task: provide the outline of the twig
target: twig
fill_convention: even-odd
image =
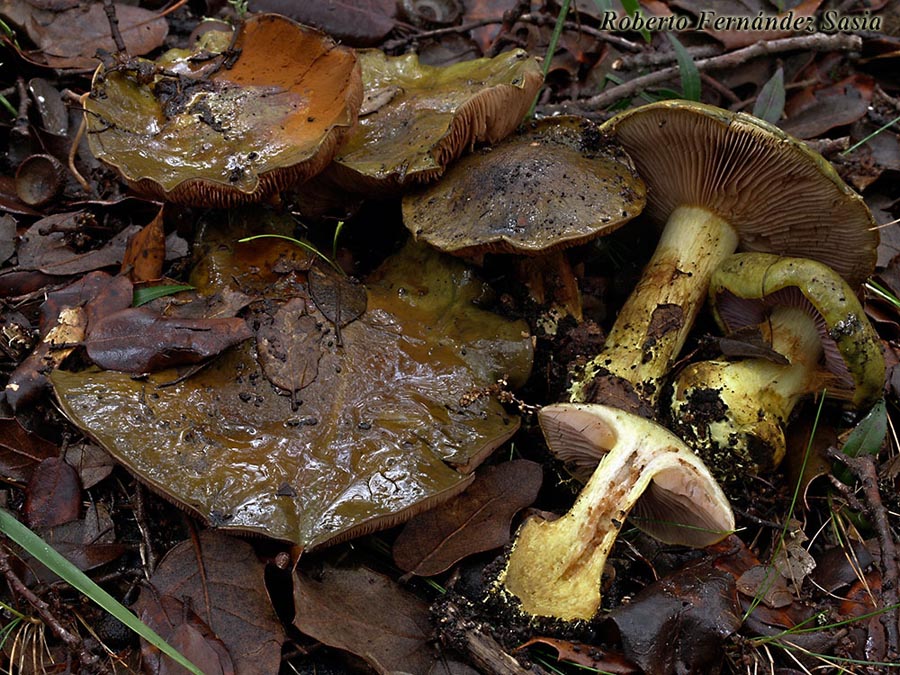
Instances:
[[[5,545],[0,544],[0,570],[13,592],[27,601],[37,612],[41,619],[62,642],[75,654],[86,671],[95,672],[99,657],[89,652],[80,637],[66,629],[52,611],[49,605],[28,588],[13,570],[9,562],[9,552]]]
[[[86,128],[86,120],[83,114],[81,121],[71,145],[68,156],[68,168],[73,176],[85,192],[90,195],[92,192],[92,187],[76,167],[75,161],[80,143]],[[89,91],[82,95],[78,96],[66,90],[70,95],[74,96],[80,105],[84,108],[84,102],[89,95]]]
[[[144,575],[147,580],[149,580],[157,566],[158,562],[158,558],[153,547],[150,535],[150,531],[147,525],[148,522],[146,510],[145,492],[142,484],[135,480],[134,485],[133,507],[135,520],[141,536],[140,553]]]
[[[887,660],[896,660],[900,655],[900,590],[898,584],[900,577],[898,570],[897,550],[887,518],[887,513],[880,496],[878,485],[878,478],[874,460],[870,454],[852,458],[831,445],[825,451],[826,456],[833,461],[841,462],[857,479],[862,486],[866,509],[876,529],[881,550],[881,557],[883,606],[888,608],[881,617],[881,622],[885,627],[887,642]]]
[[[396,49],[407,45],[418,40],[432,38],[450,34],[462,34],[474,29],[490,25],[501,23],[503,19],[495,18],[487,18],[459,25],[413,33],[407,36],[389,41],[384,43],[382,47],[383,51],[392,51]]]
[[[630,52],[640,52],[643,48],[638,44],[614,34],[606,31],[602,31],[575,21],[567,21],[563,23],[565,29],[585,34]],[[519,19],[524,23],[532,23],[536,25],[551,25],[556,22],[554,17],[538,14],[524,14]]]
[[[113,0],[103,0],[104,9],[109,22],[111,35],[115,44],[120,57],[127,56],[127,49],[119,28],[119,22],[117,17],[116,10]]]
[[[512,8],[504,12],[499,30],[488,50],[486,55],[492,57],[499,54],[504,43],[503,38],[511,32],[512,28],[522,15],[526,13],[530,8],[530,0],[518,0]]]
[[[799,50],[822,51],[859,51],[862,46],[862,39],[856,35],[841,33],[832,34],[816,33],[816,34],[793,37],[770,41],[761,41],[747,47],[717,56],[695,61],[696,68],[701,71],[719,68],[728,68],[737,66],[757,57]],[[679,72],[678,67],[670,67],[634,79],[606,90],[586,101],[580,102],[580,106],[589,109],[603,108],[624,98],[631,97],[648,88],[660,85],[677,76]]]
[[[648,67],[656,67],[676,62],[677,58],[674,50],[654,51],[644,51],[634,54],[625,55],[615,61],[612,65],[612,69],[616,71],[631,70]],[[703,45],[695,47],[688,47],[687,50],[694,60],[720,55],[722,51],[721,47],[714,45]]]

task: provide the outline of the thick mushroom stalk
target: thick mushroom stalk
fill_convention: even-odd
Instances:
[[[687,101],[665,101],[629,110],[611,119],[603,127],[624,146],[648,187],[647,215],[664,226],[661,241],[634,292],[620,312],[603,351],[588,363],[569,391],[570,401],[610,403],[650,417],[654,414],[660,390],[659,377],[668,372],[677,357],[706,294],[710,275],[722,260],[739,248],[810,257],[830,265],[852,284],[861,283],[874,268],[878,237],[871,214],[860,197],[852,191],[822,157],[775,127],[753,117]]]
[[[683,370],[674,383],[671,410],[672,428],[704,458],[723,482],[732,483],[746,475],[774,469],[787,452],[783,428],[797,402],[806,394],[822,389],[853,407],[867,406],[881,396],[885,368],[880,342],[851,288],[831,268],[811,260],[745,253],[732,256],[714,273],[709,296],[718,322],[727,333],[758,325],[765,339],[770,343],[776,359],[755,358],[732,362],[721,360],[694,363]]]
[[[544,407],[538,416],[550,449],[561,459],[585,466],[601,460],[569,512],[552,522],[532,517],[521,527],[507,564],[499,578],[500,589],[518,598],[523,611],[532,615],[553,617],[565,620],[590,619],[600,606],[600,581],[609,552],[628,514],[634,514],[636,527],[667,543],[704,547],[721,539],[734,529],[734,518],[725,496],[702,462],[674,435],[650,420],[602,405],[564,403]]]

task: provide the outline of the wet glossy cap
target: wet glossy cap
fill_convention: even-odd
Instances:
[[[774,126],[752,116],[689,101],[665,101],[627,110],[603,125],[631,155],[648,188],[647,214],[663,223],[677,206],[698,206],[708,208],[731,224],[740,235],[740,249],[814,258],[833,268],[853,286],[860,284],[874,269],[878,236],[874,219],[860,196],[848,187],[824,158]]]
[[[497,145],[465,157],[451,167],[440,181],[423,190],[407,194],[403,201],[403,222],[414,236],[445,252],[466,256],[476,256],[489,252],[534,255],[577,244],[613,231],[640,213],[646,201],[645,188],[631,161],[618,144],[604,134],[589,120],[576,117],[557,117],[529,123],[522,132]]]
[[[90,149],[98,158],[115,167],[132,188],[152,198],[191,205],[223,207],[243,203],[264,201],[275,193],[319,173],[329,163],[342,136],[355,124],[363,91],[360,70],[354,51],[340,46],[320,32],[274,14],[260,14],[247,19],[232,46],[220,39],[212,46],[216,34],[206,34],[207,43],[188,53],[170,52],[156,63],[144,62],[151,76],[149,83],[122,71],[106,72],[102,65],[95,74],[91,94],[84,103]]]

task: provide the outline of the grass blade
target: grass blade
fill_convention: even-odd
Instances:
[[[777,123],[783,114],[786,96],[783,69],[780,65],[774,75],[763,86],[754,104],[753,115],[773,124]]]
[[[33,556],[55,574],[79,591],[172,659],[195,675],[204,675],[202,671],[171,646],[159,635],[55,550],[45,542],[35,533],[21,523],[6,509],[0,508],[0,531]]]
[[[676,37],[672,33],[668,33],[667,36],[671,42],[676,55],[680,75],[683,98],[692,101],[699,101],[701,92],[701,79],[699,71],[691,56],[687,50]]]

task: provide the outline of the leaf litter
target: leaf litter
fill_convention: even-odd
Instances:
[[[10,214],[0,219],[0,384],[0,474],[10,483],[4,503],[39,522],[58,523],[40,533],[81,567],[105,576],[123,597],[141,564],[121,555],[140,539],[152,582],[140,591],[146,614],[207,672],[278,672],[287,624],[294,646],[285,646],[285,668],[349,663],[343,652],[357,653],[374,672],[476,672],[455,659],[466,658],[482,672],[504,672],[485,654],[518,659],[536,672],[570,668],[555,659],[624,673],[637,662],[645,672],[749,672],[752,667],[819,668],[830,662],[860,673],[896,658],[896,613],[883,605],[896,581],[880,516],[894,527],[900,471],[889,430],[897,399],[896,366],[875,428],[831,409],[806,456],[813,406],[794,413],[786,472],[748,480],[740,535],[699,557],[668,550],[626,530],[604,577],[605,620],[574,634],[538,623],[523,628],[511,612],[488,614],[496,642],[482,631],[485,562],[500,553],[521,508],[564,512],[572,500],[571,477],[546,459],[529,418],[515,435],[517,396],[495,380],[503,380],[529,403],[561,401],[566,365],[591,351],[627,293],[649,237],[640,230],[570,252],[585,319],[550,322],[516,283],[508,265],[487,255],[480,270],[414,251],[391,258],[403,238],[396,202],[379,193],[349,220],[337,247],[332,224],[310,221],[297,230],[273,225],[269,207],[256,207],[263,230],[295,234],[335,250],[355,280],[287,245],[235,245],[234,213],[175,210],[124,197],[125,187],[75,140],[78,123],[49,109],[62,90],[87,91],[96,48],[117,50],[101,3],[6,3],[0,13],[15,33],[3,36],[12,63],[1,67],[5,98],[20,109],[1,129],[8,140],[0,203]],[[896,296],[899,145],[895,126],[843,152],[898,116],[897,21],[889,2],[843,3],[849,17],[884,16],[873,32],[770,35],[740,31],[678,32],[686,56],[698,64],[702,101],[756,113],[818,148],[866,199],[883,228],[878,273],[888,296],[867,289],[867,310],[885,336],[899,336]],[[189,470],[205,469],[212,479],[196,486],[222,508],[174,499],[219,527],[246,530],[222,496],[248,475],[215,483],[218,470],[235,462],[234,454],[212,456],[208,449],[250,440],[264,425],[275,425],[290,456],[307,440],[335,451],[314,456],[322,466],[356,453],[381,455],[384,428],[399,437],[404,452],[377,458],[403,470],[422,447],[445,447],[429,468],[444,476],[443,506],[413,518],[403,533],[393,529],[314,552],[314,544],[366,532],[336,518],[308,528],[303,551],[268,539],[243,540],[210,530],[178,546],[158,568],[152,563],[184,534],[183,519],[152,495],[143,494],[98,446],[61,420],[49,401],[48,378],[64,393],[97,379],[82,413],[108,417],[104,445],[161,446],[167,451],[147,460],[114,452],[122,464],[165,493]],[[449,30],[436,13],[431,23],[413,3],[311,3],[309,8],[252,1],[253,11],[285,11],[353,46],[381,46],[392,57],[415,50],[424,65],[500,54],[514,46],[544,57],[558,15],[559,5],[491,0],[451,2]],[[603,7],[580,3],[569,10],[537,109],[539,114],[566,112],[606,119],[592,101],[671,96],[681,84],[677,67],[667,82],[641,80],[677,62],[667,35],[600,31]],[[412,371],[441,404],[423,406],[453,432],[443,441],[423,419],[420,401],[374,416],[379,388],[358,386],[364,369],[382,384],[401,342],[409,361],[470,363],[471,381],[456,385],[443,373]],[[199,21],[192,8],[176,8],[171,15],[115,4],[129,58],[188,45],[187,34]],[[72,165],[88,178],[89,194],[70,176],[46,204],[30,207],[17,196],[12,173],[30,156],[48,154],[65,167],[74,144]],[[455,312],[470,304],[531,321],[537,367],[525,385],[525,344],[532,342],[523,323],[506,335],[503,347],[482,338]],[[282,475],[258,458],[248,465],[265,480],[264,500],[314,504],[335,489],[297,480],[322,468]],[[870,490],[854,495],[855,475],[839,472],[845,483],[829,484],[831,448],[844,446],[867,437],[861,460],[877,465],[882,507]],[[388,526],[401,505],[373,514],[358,497],[391,490],[390,482],[347,480],[337,481],[354,520]],[[690,0],[610,4],[612,11],[695,17],[708,7]],[[546,481],[538,493],[515,474],[488,488],[510,455],[541,461]],[[806,16],[822,3],[808,0],[792,8],[755,0],[718,13]],[[328,436],[329,396],[357,388],[351,408],[360,412]],[[131,306],[137,287],[188,282],[196,289],[162,294],[139,310]],[[485,416],[499,423],[473,455],[453,450],[473,440],[468,425]],[[250,615],[267,617],[252,638],[264,648],[249,658],[240,638]],[[154,672],[167,672],[170,665],[147,650],[144,664]],[[201,242],[191,277],[184,239]],[[714,344],[709,323],[697,329],[697,349]],[[399,94],[389,88],[369,103],[373,113]],[[302,192],[288,192],[281,207],[304,209]],[[22,571],[25,582],[45,598],[54,592]],[[217,616],[220,611],[246,620],[231,630]],[[39,580],[53,581],[34,560],[22,555]],[[62,664],[69,648],[56,640],[51,656]],[[804,511],[793,513],[789,497],[796,486]],[[72,607],[65,598],[51,606],[64,619]],[[225,375],[244,379],[238,388],[221,388]],[[119,655],[137,664],[137,654],[124,642]],[[162,477],[158,469],[174,459],[178,470]],[[141,63],[116,54],[106,65]],[[413,420],[406,437],[398,432],[402,419]],[[886,342],[890,365],[897,363],[896,348]],[[338,201],[362,202],[360,195],[337,195]],[[773,51],[753,51],[764,36]],[[508,436],[513,444],[485,459]],[[419,576],[432,576],[443,596]],[[247,409],[236,425],[230,411]],[[816,583],[843,599],[828,598]]]

